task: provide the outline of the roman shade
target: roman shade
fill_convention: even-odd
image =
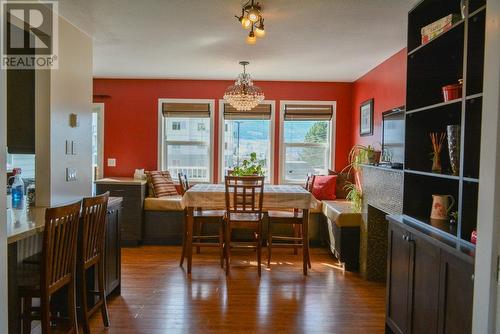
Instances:
[[[249,111],[239,111],[237,110],[229,104],[225,102],[224,107],[224,120],[250,120],[254,119],[261,120],[271,120],[271,104],[260,104]]]
[[[284,119],[288,121],[292,120],[331,120],[333,116],[333,109],[332,105],[318,105],[296,104],[286,104],[285,107]]]
[[[163,116],[166,117],[191,118],[199,118],[210,117],[210,104],[206,103],[163,103],[162,108]]]

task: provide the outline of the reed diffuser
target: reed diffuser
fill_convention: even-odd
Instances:
[[[441,160],[440,156],[446,134],[443,132],[441,133],[433,132],[429,134],[431,139],[433,149],[432,156],[432,172],[437,173],[441,173],[442,171]]]

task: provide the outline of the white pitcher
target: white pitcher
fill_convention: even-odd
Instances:
[[[449,213],[455,202],[455,201],[452,195],[440,195],[436,194],[432,195],[433,199],[431,214],[430,218],[434,220],[449,220]]]

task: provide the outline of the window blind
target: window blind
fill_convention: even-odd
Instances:
[[[206,103],[163,103],[162,108],[163,116],[166,117],[191,118],[210,118],[210,104]]]
[[[225,102],[224,107],[224,120],[254,120],[252,119],[260,120],[271,120],[271,104],[260,104],[249,111],[239,111],[237,110],[229,104]]]
[[[310,105],[286,104],[285,107],[284,120],[300,120],[302,121],[307,120],[331,120],[333,116],[333,107],[330,105]]]

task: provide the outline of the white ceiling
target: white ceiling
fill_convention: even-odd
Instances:
[[[98,77],[143,78],[228,79],[233,79],[240,71],[238,60],[247,60],[251,62],[249,70],[255,80],[342,81],[352,82],[405,46],[407,13],[418,0],[262,0],[267,36],[252,46],[245,44],[246,31],[242,29],[234,15],[241,13],[241,6],[245,0],[59,0],[59,13],[94,38],[94,75]]]

